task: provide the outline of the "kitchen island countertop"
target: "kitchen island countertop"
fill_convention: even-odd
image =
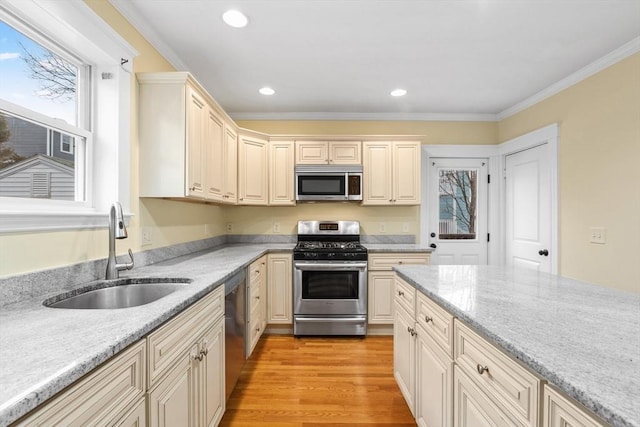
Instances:
[[[485,336],[488,340],[516,358],[544,379],[581,403],[613,426],[640,426],[640,295],[586,283],[554,275],[523,269],[487,266],[403,266],[395,268],[399,276],[452,314]]]

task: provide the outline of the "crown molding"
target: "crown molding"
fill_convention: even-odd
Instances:
[[[318,121],[328,120],[343,121],[448,121],[459,122],[463,121],[478,122],[495,122],[497,119],[495,114],[453,113],[350,113],[328,112],[294,112],[272,113],[247,112],[245,113],[228,113],[235,120],[288,120],[297,121],[301,120]]]
[[[593,75],[636,53],[640,52],[640,37],[636,37],[615,50],[582,68],[530,97],[523,100],[504,110],[496,115],[498,122],[518,113],[558,93]]]
[[[108,0],[111,5],[145,38],[176,70],[181,70],[185,71],[189,69],[176,52],[175,52],[163,41],[161,36],[152,28],[147,24],[147,20],[138,12],[129,0]]]

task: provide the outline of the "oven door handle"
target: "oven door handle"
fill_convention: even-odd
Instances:
[[[327,271],[331,270],[335,271],[362,270],[367,268],[367,262],[341,263],[298,263],[294,263],[294,268],[303,271],[320,271],[318,270]]]
[[[296,317],[296,322],[301,323],[320,323],[333,322],[338,321],[342,323],[362,323],[366,321],[366,316],[359,316],[355,317],[319,317],[315,318],[309,317]]]

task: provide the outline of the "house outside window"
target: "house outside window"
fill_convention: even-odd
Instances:
[[[2,79],[0,86],[0,232],[105,227],[109,207],[113,201],[120,200],[126,212],[129,205],[130,179],[129,161],[131,65],[137,52],[84,2],[28,0],[1,0],[0,5],[0,72]]]

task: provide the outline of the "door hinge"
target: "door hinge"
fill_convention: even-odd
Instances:
[[[490,242],[490,233],[487,233],[487,242]]]
[[[488,177],[487,182],[489,185],[491,181],[490,177],[491,177],[489,173],[487,176]]]

